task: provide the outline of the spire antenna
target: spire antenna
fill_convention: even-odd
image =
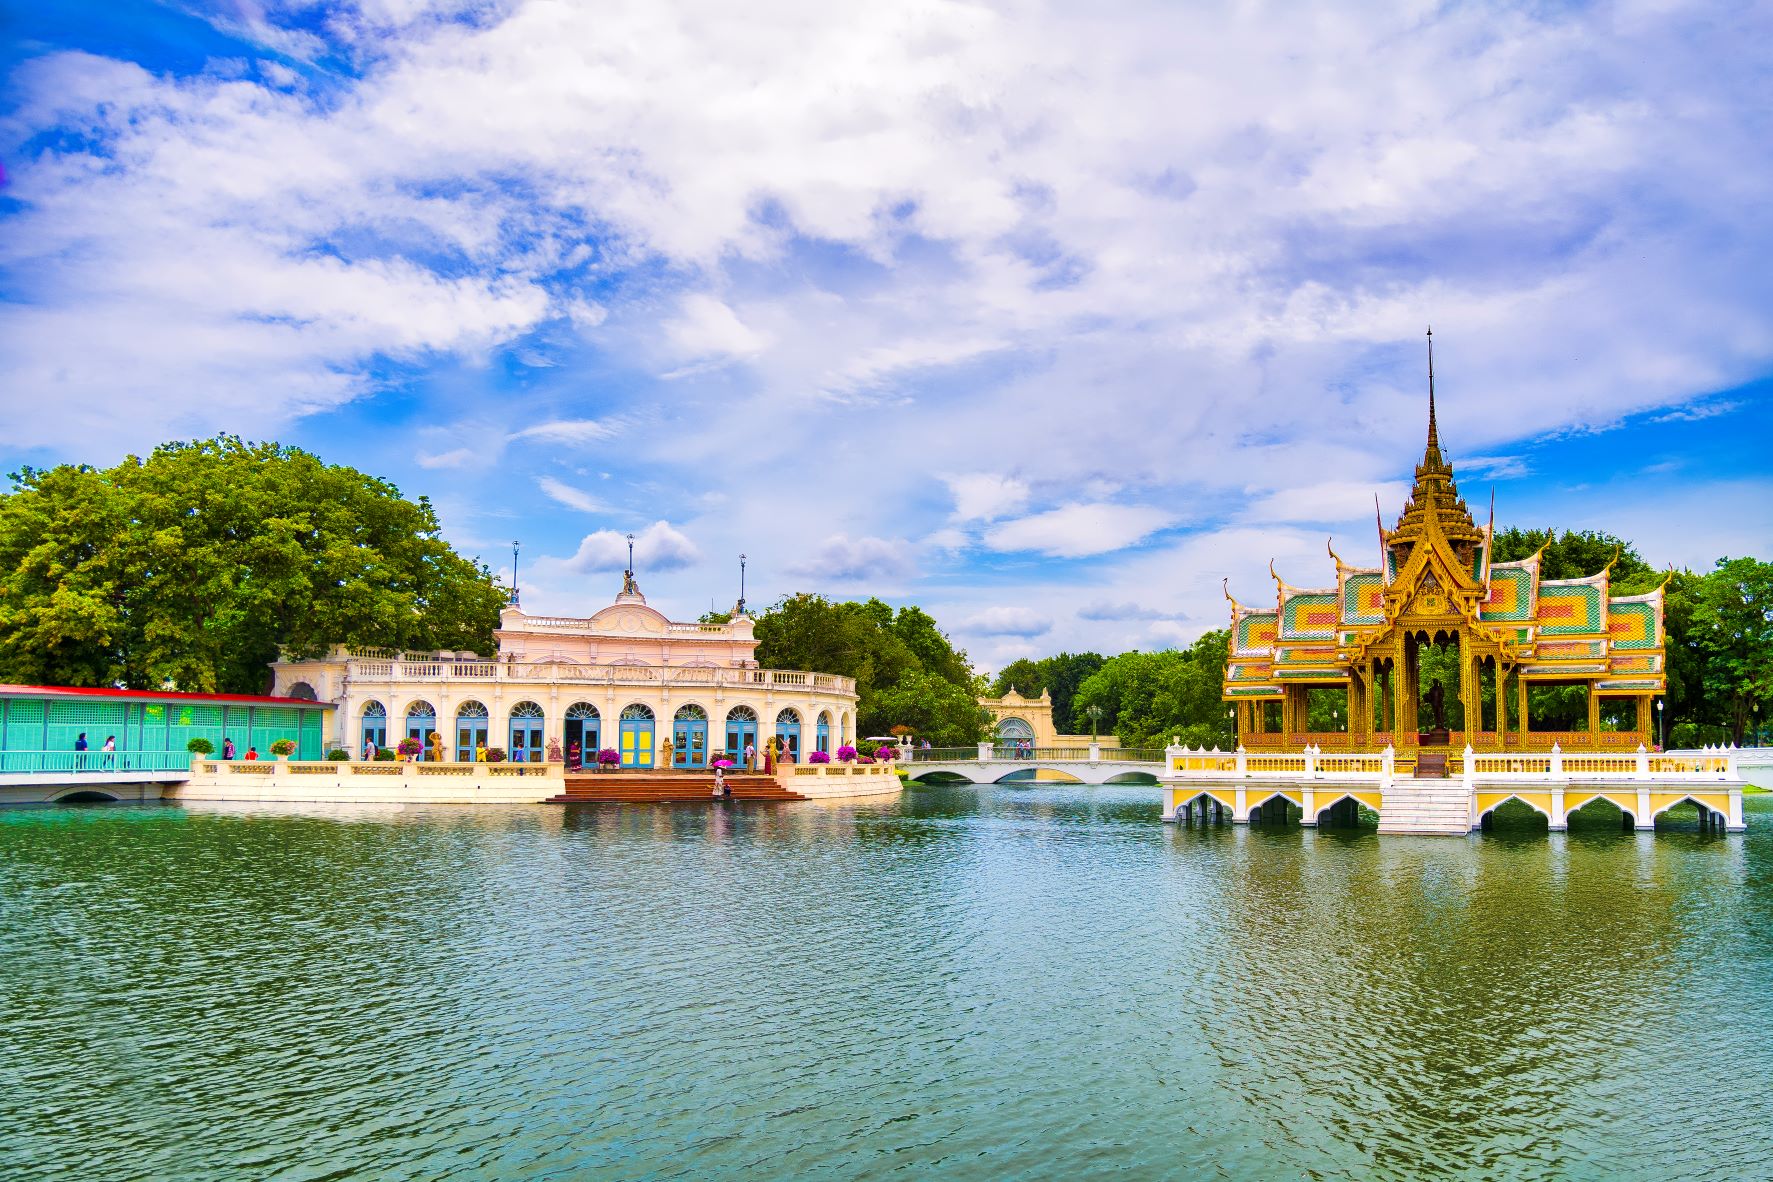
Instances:
[[[1427,451],[1434,460],[1440,460],[1434,382],[1432,343],[1432,326],[1429,325],[1427,332],[1429,410],[1429,425]]]

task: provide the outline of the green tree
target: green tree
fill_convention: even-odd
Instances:
[[[1613,594],[1633,594],[1653,589],[1661,579],[1661,575],[1647,564],[1632,544],[1604,532],[1592,531],[1565,531],[1561,536],[1554,530],[1526,530],[1513,527],[1496,532],[1492,549],[1492,562],[1511,562],[1529,557],[1544,547],[1540,568],[1541,578],[1555,580],[1583,578],[1597,574],[1612,562],[1611,589]]]
[[[1208,632],[1186,650],[1167,650],[1153,653],[1129,652],[1109,659],[1080,685],[1073,703],[1074,712],[1080,715],[1092,705],[1102,708],[1102,727],[1113,731],[1125,747],[1160,747],[1175,737],[1185,744],[1233,749],[1236,742],[1234,721],[1220,696],[1229,635],[1227,629]]]
[[[1720,559],[1715,569],[1701,577],[1694,600],[1691,627],[1692,642],[1704,655],[1703,686],[1706,698],[1723,714],[1720,720],[1729,730],[1731,742],[1742,743],[1749,737],[1750,728],[1766,715],[1773,700],[1773,564],[1749,558]]]
[[[428,501],[409,502],[386,482],[292,448],[222,436],[210,440],[162,445],[144,460],[133,456],[110,470],[79,466],[21,470],[0,503],[0,677],[15,681],[232,692],[262,692],[280,649],[295,657],[316,655],[333,643],[488,650],[504,594],[487,569],[456,554],[440,537],[436,515]]]
[[[858,682],[858,735],[889,733],[893,725],[911,725],[933,743],[968,743],[979,735],[977,689],[964,651],[956,650],[933,618],[915,606],[895,610],[877,598],[861,601],[832,601],[814,594],[798,594],[781,599],[756,619],[757,659],[765,666],[817,671],[852,677]],[[932,695],[929,704],[918,706],[913,694]],[[925,724],[939,729],[933,734],[924,732]]]

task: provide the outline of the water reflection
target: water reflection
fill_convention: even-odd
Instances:
[[[1471,838],[1381,838],[1371,831],[1161,825],[1148,787],[918,787],[896,800],[821,805],[318,808],[267,805],[0,811],[0,999],[9,1055],[0,1061],[0,1177],[43,1176],[45,1163],[80,1162],[86,1177],[501,1177],[1016,1175],[1629,1178],[1765,1176],[1773,1171],[1773,1133],[1752,1118],[1773,1063],[1751,1005],[1773,985],[1773,943],[1759,919],[1773,902],[1773,814],[1753,801],[1748,835],[1619,832],[1605,816],[1560,835],[1506,824]]]

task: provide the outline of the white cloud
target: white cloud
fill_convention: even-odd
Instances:
[[[1030,608],[1015,606],[1000,606],[986,609],[965,620],[962,626],[971,632],[987,636],[1011,636],[1030,637],[1040,635],[1051,630],[1053,623],[1051,619]]]
[[[418,453],[415,458],[420,466],[427,469],[438,469],[461,468],[474,464],[482,454],[465,447],[434,454],[428,453]]]
[[[1399,482],[1326,481],[1310,485],[1282,488],[1257,497],[1243,513],[1244,519],[1252,522],[1337,523],[1373,520],[1376,506],[1393,519],[1407,497],[1410,485]]]
[[[635,568],[638,574],[665,573],[689,567],[702,559],[700,551],[688,537],[661,519],[635,535],[634,550]],[[574,555],[565,561],[566,568],[577,573],[590,573],[625,569],[628,559],[628,543],[625,535],[614,530],[601,530],[585,536]]]
[[[562,505],[588,513],[606,512],[607,508],[603,503],[584,491],[552,477],[543,477],[538,482],[539,487],[549,497]]]
[[[1080,608],[1077,613],[1080,619],[1095,621],[1137,621],[1166,619],[1175,613],[1142,606],[1132,602],[1095,601]]]
[[[1027,482],[1017,477],[991,473],[977,473],[943,477],[954,499],[954,516],[962,521],[995,519],[1017,511],[1027,503],[1030,491]]]
[[[916,568],[910,545],[904,540],[866,536],[853,539],[843,534],[836,534],[829,537],[805,558],[791,563],[786,567],[787,573],[824,582],[892,583],[913,577]]]
[[[567,420],[551,420],[529,426],[511,434],[508,438],[513,441],[530,440],[568,444],[583,444],[611,438],[616,434],[616,429],[607,423],[586,419],[571,419]]]
[[[1071,505],[1005,523],[985,533],[986,546],[998,551],[1035,551],[1057,557],[1078,557],[1106,553],[1128,547],[1173,522],[1169,514],[1153,508],[1096,503]]]
[[[760,353],[770,342],[769,337],[744,325],[730,306],[704,293],[691,293],[682,300],[678,317],[664,325],[667,334],[680,356],[687,359],[746,357]]]

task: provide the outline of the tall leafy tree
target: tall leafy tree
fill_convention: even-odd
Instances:
[[[21,470],[0,505],[0,676],[13,681],[233,692],[261,692],[280,650],[297,657],[317,654],[333,643],[488,651],[504,595],[488,569],[456,554],[439,536],[439,523],[428,500],[408,501],[390,484],[347,467],[332,466],[299,449],[222,437],[164,445],[144,459],[133,456],[111,469],[76,466]]]
[[[1158,747],[1175,738],[1188,745],[1235,747],[1235,724],[1220,696],[1229,635],[1228,629],[1207,632],[1186,650],[1126,653],[1109,659],[1080,685],[1074,701],[1074,712],[1101,707],[1103,729],[1111,729],[1126,747]]]
[[[909,725],[930,742],[945,745],[972,743],[979,735],[978,690],[964,651],[956,650],[933,618],[915,606],[895,609],[877,598],[861,601],[833,601],[812,593],[784,597],[756,619],[757,659],[766,666],[812,670],[856,678],[858,696],[858,735],[887,734],[893,725]]]
[[[1703,682],[1706,698],[1716,706],[1733,742],[1743,743],[1751,726],[1763,720],[1773,702],[1773,564],[1749,558],[1720,559],[1715,569],[1701,578],[1694,601],[1691,625],[1693,643],[1705,656]]]
[[[1613,563],[1611,585],[1614,594],[1629,594],[1652,589],[1660,580],[1660,574],[1649,566],[1631,543],[1600,531],[1566,531],[1523,529],[1512,527],[1495,533],[1491,559],[1496,562],[1515,561],[1529,557],[1544,548],[1540,566],[1541,578],[1557,580],[1590,577]]]

